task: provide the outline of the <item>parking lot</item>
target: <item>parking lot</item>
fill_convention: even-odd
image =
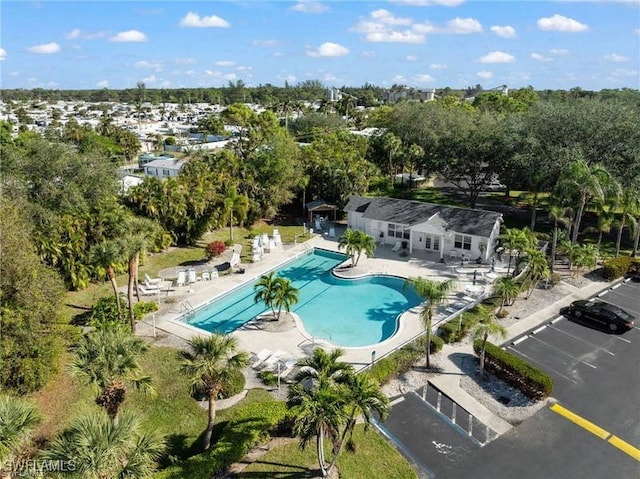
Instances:
[[[509,478],[515,475],[520,479],[547,477],[570,478],[640,478],[640,318],[631,330],[618,334],[589,326],[559,312],[542,325],[503,346],[554,377],[554,405],[543,409],[531,418],[497,439],[483,446],[428,405],[414,391],[394,405],[391,417],[385,424],[408,455],[433,477]],[[599,299],[622,307],[636,317],[640,317],[640,283],[624,282],[601,294]]]

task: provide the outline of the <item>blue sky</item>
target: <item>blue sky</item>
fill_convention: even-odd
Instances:
[[[131,88],[141,81],[149,88],[218,87],[240,79],[252,86],[269,83],[279,86],[311,79],[322,81],[325,86],[359,86],[367,82],[381,86],[404,84],[420,88],[465,88],[479,83],[486,88],[507,84],[510,88],[567,89],[640,88],[640,1],[483,1],[465,0],[313,1],[209,1],[199,2],[141,1],[1,1],[0,74],[2,88],[51,88],[58,89]]]

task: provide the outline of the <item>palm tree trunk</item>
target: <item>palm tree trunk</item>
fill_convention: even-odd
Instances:
[[[218,391],[211,390],[208,395],[208,424],[203,437],[203,450],[208,450],[211,446],[211,442],[216,413],[216,406],[215,395]]]
[[[484,373],[485,362],[485,358],[486,344],[488,337],[488,333],[485,333],[483,340],[480,358],[480,364],[481,372]]]
[[[633,249],[632,253],[632,257],[636,257],[640,243],[640,217],[638,220],[638,224],[636,227],[636,232]]]
[[[232,242],[233,240],[233,211],[231,210],[230,215],[229,222],[230,234],[230,238]]]
[[[133,273],[133,264],[134,259],[133,258],[129,260],[129,268],[128,287],[127,291],[128,295],[128,300],[129,318],[131,330],[132,334],[135,334],[135,320],[133,299],[135,286],[134,281],[135,277]]]
[[[557,221],[558,220],[554,221],[554,225],[552,243],[551,260],[550,264],[550,268],[551,272],[553,272],[555,263],[556,251],[557,246],[558,226]]]
[[[616,248],[615,255],[616,259],[619,256],[621,244],[621,240],[624,227],[625,227],[626,219],[626,215],[623,214],[618,230],[618,232],[616,242]]]
[[[430,346],[431,340],[431,325],[432,317],[431,306],[429,306],[428,319],[426,326],[426,344],[425,348],[426,354],[426,369],[430,369],[430,356],[431,344]]]
[[[327,471],[325,465],[324,453],[323,438],[324,435],[322,426],[319,427],[316,443],[317,456],[322,476],[325,477],[327,476]]]
[[[575,244],[576,243],[579,232],[581,221],[585,206],[586,202],[586,195],[582,193],[580,205],[577,213],[576,213],[573,233],[571,242]]]
[[[109,265],[107,268],[107,273],[113,289],[117,307],[118,317],[122,320],[122,314],[119,294],[118,291],[118,287],[115,272],[113,266]]]
[[[136,298],[138,302],[141,300],[141,297],[139,289],[139,280],[138,276],[139,262],[139,253],[136,253],[134,257],[133,268],[134,283]]]

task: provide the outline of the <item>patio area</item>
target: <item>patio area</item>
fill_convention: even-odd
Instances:
[[[263,274],[287,262],[294,257],[316,247],[338,252],[338,241],[346,227],[339,224],[329,223],[326,231],[314,233],[314,237],[303,243],[282,245],[264,256],[260,262],[239,264],[244,272],[231,271],[209,280],[201,280],[182,286],[176,286],[170,279],[176,278],[173,269],[166,271],[167,275],[155,295],[146,298],[157,300],[161,309],[144,320],[148,324],[152,320],[156,329],[185,340],[197,335],[206,333],[180,320],[182,316],[235,288],[258,279]],[[341,276],[354,277],[376,274],[392,275],[407,278],[419,276],[438,281],[452,279],[457,283],[448,300],[437,308],[434,327],[470,307],[491,292],[491,283],[504,269],[502,264],[496,264],[492,273],[491,266],[449,261],[441,262],[439,254],[415,250],[410,254],[393,250],[393,245],[378,245],[372,258],[362,257],[355,268],[340,268],[336,273]],[[284,331],[264,331],[251,322],[232,333],[238,338],[241,349],[254,353],[266,348],[285,351],[293,358],[308,356],[315,347],[336,348],[328,340],[311,337],[305,330],[301,320],[295,317],[297,327]],[[345,349],[344,360],[353,364],[358,369],[369,365],[373,357],[380,358],[424,332],[424,327],[419,315],[420,308],[413,308],[401,315],[397,332],[391,338],[371,346]],[[211,263],[204,264],[195,271],[209,270]],[[329,235],[329,228],[334,230],[335,234]],[[340,314],[332,311],[327,314]]]

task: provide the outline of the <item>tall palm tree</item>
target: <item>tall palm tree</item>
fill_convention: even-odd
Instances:
[[[355,267],[358,263],[360,258],[363,253],[370,257],[373,256],[376,247],[374,238],[361,231],[355,230],[347,229],[339,239],[338,249],[345,249],[345,251],[351,258],[352,266]]]
[[[189,350],[180,352],[179,357],[181,361],[180,369],[183,374],[187,375],[194,390],[205,390],[208,400],[208,424],[203,437],[203,450],[208,450],[211,446],[211,442],[216,413],[216,400],[221,390],[237,372],[248,365],[250,356],[245,352],[238,352],[238,340],[234,336],[214,334],[208,337],[197,336],[188,341]]]
[[[394,172],[395,174],[394,160],[398,155],[402,148],[402,141],[395,134],[388,132],[390,133],[385,133],[382,139],[382,144],[387,156],[389,167],[389,172],[391,180],[392,186],[394,182]]]
[[[505,327],[497,323],[496,315],[488,313],[483,307],[482,320],[472,329],[471,333],[474,340],[481,339],[482,341],[480,360],[480,367],[482,372],[484,373],[486,344],[489,336],[496,336],[503,339],[506,338],[508,333]]]
[[[235,185],[231,185],[227,190],[223,203],[224,216],[228,221],[229,225],[230,239],[234,241],[233,232],[233,226],[235,220],[241,225],[246,218],[249,207],[249,200],[247,196],[243,194],[241,195],[237,193],[237,189]]]
[[[276,282],[278,278],[275,272],[271,270],[270,274],[262,275],[254,286],[255,293],[254,300],[255,303],[262,301],[266,307],[271,309],[272,313],[272,318],[276,320],[276,313],[274,305],[274,301],[276,294],[276,289],[277,287]]]
[[[601,165],[591,165],[585,160],[580,158],[570,163],[566,169],[561,173],[557,188],[557,192],[558,196],[572,199],[577,206],[571,239],[571,243],[576,243],[579,232],[584,210],[588,202],[592,200],[602,201],[606,195],[608,190],[615,186],[611,181],[611,174]]]
[[[144,431],[141,418],[125,411],[117,423],[112,422],[105,413],[95,412],[78,419],[65,431],[50,443],[41,456],[43,460],[60,462],[74,465],[73,471],[69,470],[59,474],[92,479],[131,478],[143,478],[152,477],[165,450],[166,445],[164,437],[155,431]]]
[[[141,375],[142,371],[139,363],[142,357],[149,349],[149,344],[119,329],[100,329],[82,337],[74,351],[69,367],[72,375],[93,388],[97,394],[95,401],[99,406],[103,407],[111,420],[117,422],[119,410],[124,401],[128,384],[148,394],[154,392],[150,376]]]
[[[516,280],[510,276],[506,276],[498,279],[494,284],[494,294],[500,298],[501,303],[498,314],[502,312],[505,305],[511,305],[520,292],[520,286]]]
[[[631,236],[633,237],[638,225],[636,218],[640,213],[640,193],[636,188],[629,186],[631,187],[624,188],[617,197],[617,208],[620,212],[621,217],[618,223],[618,229],[616,241],[616,249],[615,256],[618,257],[620,252],[622,234],[625,227],[628,223]]]
[[[111,284],[116,301],[118,316],[123,319],[116,275],[116,270],[123,261],[125,256],[125,244],[119,239],[105,240],[91,248],[89,253],[92,263],[100,267],[104,268]]]
[[[578,245],[574,259],[576,269],[574,274],[577,275],[585,268],[591,268],[595,267],[596,263],[597,255],[597,251],[594,244],[584,244]]]
[[[4,466],[8,462],[30,438],[32,432],[39,423],[41,419],[37,411],[35,404],[23,398],[4,395],[0,395],[0,471],[2,471]]]
[[[328,352],[321,348],[315,348],[311,357],[307,357],[298,362],[299,370],[294,379],[296,383],[304,382],[309,379],[311,382],[326,381],[336,384],[343,384],[348,382],[350,377],[354,372],[353,367],[348,363],[339,360],[344,355],[344,351],[339,348],[334,349]]]
[[[448,294],[456,286],[453,280],[436,281],[427,279],[420,277],[408,278],[406,285],[412,287],[415,291],[426,303],[421,312],[421,318],[425,326],[426,334],[426,343],[425,347],[426,363],[426,368],[430,368],[430,357],[432,321],[434,308],[445,300]]]
[[[555,263],[558,235],[558,228],[560,224],[568,228],[571,223],[572,219],[572,211],[570,208],[557,205],[553,205],[550,209],[548,216],[554,223],[552,242],[551,257],[550,269],[553,271]]]
[[[274,308],[277,308],[276,317],[279,321],[281,314],[283,308],[289,314],[292,305],[296,304],[299,300],[299,290],[292,285],[290,280],[279,276],[275,281],[275,290],[272,303]]]
[[[537,286],[540,280],[548,278],[550,273],[548,262],[545,253],[538,249],[529,249],[526,253],[524,260],[528,268],[527,276],[531,285],[527,293],[526,299],[528,299]]]

